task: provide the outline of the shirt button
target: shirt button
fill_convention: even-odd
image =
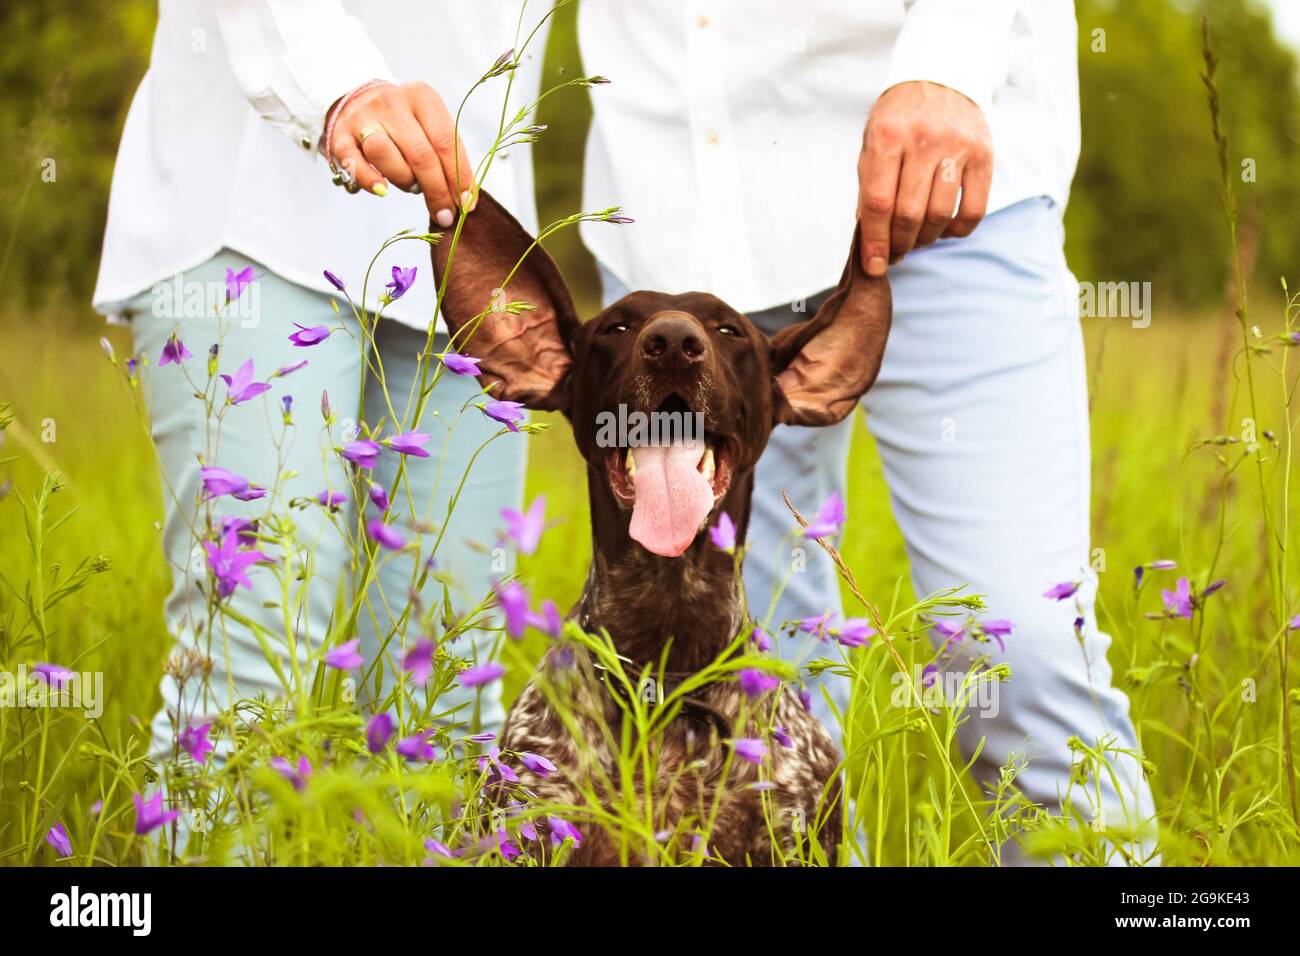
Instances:
[[[715,146],[719,144],[720,138],[716,132],[709,132],[706,136],[706,142],[710,145]]]
[[[299,140],[299,145],[305,150],[309,151],[312,149],[312,145],[310,139],[306,137],[304,137]]]
[[[698,16],[696,23],[699,29],[706,29],[710,24],[709,18],[705,15],[702,14]]]

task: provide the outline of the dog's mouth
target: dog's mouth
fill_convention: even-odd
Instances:
[[[634,444],[607,449],[606,466],[610,489],[621,506],[633,510],[628,533],[631,537],[652,553],[668,557],[680,556],[704,528],[710,515],[729,489],[736,453],[734,438],[709,433],[706,429],[703,434],[678,434],[657,444]]]

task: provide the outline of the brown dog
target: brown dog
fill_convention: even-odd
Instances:
[[[553,260],[498,203],[484,193],[456,243],[442,311],[454,333],[491,308],[459,349],[480,359],[481,381],[495,397],[566,414],[587,466],[594,555],[585,591],[571,614],[589,634],[607,631],[633,679],[648,665],[656,669],[667,646],[666,680],[677,683],[716,659],[747,624],[731,557],[713,545],[706,530],[725,510],[743,544],[757,461],[775,424],[830,425],[848,416],[878,373],[891,315],[888,280],[869,278],[861,268],[856,233],[839,288],[813,317],[768,338],[745,317],[710,294],[633,292],[583,324]],[[830,737],[787,685],[761,695],[745,727],[735,726],[746,698],[737,682],[729,680],[694,689],[658,744],[656,779],[636,785],[653,788],[654,832],[697,833],[711,817],[709,857],[734,865],[775,863],[797,838],[798,826],[773,825],[759,803],[764,792],[774,807],[807,825],[833,862],[840,835],[836,751]],[[545,802],[580,806],[596,780],[617,779],[607,736],[586,718],[577,735],[561,721],[534,680],[511,707],[502,750],[541,753],[561,769],[544,777],[521,768],[521,782]],[[628,411],[696,413],[705,434],[672,446],[603,447],[601,423]],[[588,825],[570,861],[590,866],[629,862],[629,848],[598,825]],[[789,738],[788,747],[771,739],[762,766],[734,758],[721,795],[716,792],[731,740],[764,736],[768,720]],[[603,684],[580,680],[573,709],[619,727],[620,703]],[[450,230],[432,250],[436,278],[442,284],[452,246]],[[761,779],[771,782],[767,792],[748,785]],[[788,833],[774,849],[772,831]]]

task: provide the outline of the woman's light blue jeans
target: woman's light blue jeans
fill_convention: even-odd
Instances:
[[[248,358],[254,361],[255,381],[265,381],[274,370],[307,359],[307,366],[272,380],[273,390],[225,412],[218,446],[207,462],[269,487],[284,474],[282,501],[295,496],[314,498],[325,488],[346,492],[350,487],[332,446],[344,444],[362,413],[362,360],[359,331],[344,304],[342,319],[331,307],[330,297],[290,283],[228,249],[202,265],[137,297],[128,308],[136,349],[149,357],[144,380],[163,487],[162,543],[174,576],[164,615],[175,641],[172,658],[189,648],[209,649],[212,663],[208,695],[197,694],[191,681],[182,696],[173,675],[162,678],[163,705],[152,722],[153,752],[170,756],[177,732],[230,703],[231,697],[282,696],[282,687],[253,633],[225,618],[208,643],[200,633],[209,617],[198,584],[205,580],[205,557],[193,535],[202,483],[199,458],[209,446],[205,407],[180,369],[158,364],[165,342],[176,331],[193,355],[183,366],[202,389],[209,347],[217,338],[217,322],[200,290],[223,289],[227,269],[253,268],[255,277],[223,324],[219,371],[230,375]],[[439,547],[436,569],[455,583],[450,596],[456,613],[475,607],[494,579],[511,570],[508,556],[492,548],[500,508],[521,506],[525,468],[525,436],[508,435],[487,445],[479,455]],[[440,527],[471,457],[498,428],[472,407],[447,429],[479,387],[474,379],[444,373],[417,428],[432,435],[429,458],[405,457],[414,502],[394,494],[393,510]],[[313,507],[291,511],[312,575],[304,611],[293,623],[300,641],[318,645],[335,613],[340,586],[350,579],[350,552],[321,509]],[[360,653],[370,663],[380,652],[380,641],[408,603],[413,557],[404,554],[381,565],[359,620]],[[396,413],[402,415],[426,340],[424,333],[385,319],[375,332],[375,360],[381,362]],[[254,568],[248,573],[252,589],[237,588],[229,600],[232,609],[281,635],[285,632],[280,586],[268,568]],[[469,720],[477,707],[480,726],[494,731],[504,719],[497,684],[476,692],[455,688],[439,698],[448,707],[463,706],[456,719]],[[384,434],[393,434],[394,424],[376,376],[367,374],[363,415],[371,427],[386,418]],[[312,348],[296,348],[289,340],[297,324],[334,326],[345,322],[358,337],[337,333]],[[253,519],[266,512],[266,502],[219,498],[215,513]],[[391,492],[402,458],[386,451],[369,476]],[[463,637],[448,650],[471,660],[488,650]],[[322,433],[321,395],[325,392],[337,419],[328,437]],[[290,394],[294,427],[283,429],[281,399]],[[431,576],[422,598],[440,602],[442,585]],[[348,502],[339,517],[355,528],[357,503]],[[419,561],[427,559],[435,535],[425,534]],[[385,657],[400,661],[401,648],[389,647]]]

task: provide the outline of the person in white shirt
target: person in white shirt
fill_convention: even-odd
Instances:
[[[895,319],[880,378],[865,400],[919,594],[963,584],[989,598],[984,620],[1012,620],[1004,648],[953,638],[950,669],[984,653],[1015,671],[991,709],[973,713],[958,735],[968,753],[986,739],[975,768],[990,783],[1003,763],[1024,758],[1017,782],[1033,800],[1055,809],[1067,787],[1071,736],[1110,747],[1118,775],[1098,781],[1099,804],[1075,808],[1106,821],[1146,821],[1154,815],[1126,699],[1114,686],[1092,606],[1096,580],[1088,565],[1089,455],[1082,341],[1076,317],[1060,307],[1074,281],[1063,258],[1061,220],[1079,147],[1074,15],[1069,0],[811,0],[798,6],[773,0],[586,0],[579,10],[584,71],[612,79],[595,97],[584,184],[584,208],[624,207],[637,223],[619,230],[582,227],[612,301],[631,288],[712,291],[771,331],[814,311],[843,268],[843,243],[860,217],[865,268],[892,281]],[[445,220],[462,203],[462,170],[491,144],[500,100],[472,99],[460,121],[463,144],[448,132],[446,110],[514,40],[518,2],[352,3],[293,1],[163,2],[151,69],[134,101],[118,158],[96,304],[107,314],[130,317],[138,346],[154,357],[177,327],[192,342],[206,335],[205,318],[159,307],[162,284],[174,275],[203,284],[252,265],[261,289],[260,309],[222,343],[223,370],[251,357],[265,371],[298,357],[285,343],[290,321],[312,326],[329,314],[326,263],[354,284],[373,250],[399,229]],[[834,569],[812,548],[806,572],[788,576],[771,547],[792,524],[779,492],[808,509],[844,487],[850,423],[820,431],[779,426],[759,467],[746,580],[754,606],[789,576],[777,621],[841,611]],[[166,617],[182,646],[197,640],[187,507],[198,497],[202,422],[174,368],[150,372],[151,413],[169,499],[164,539],[177,576]],[[410,377],[433,303],[431,283],[418,281],[380,323],[377,346],[392,381]],[[359,359],[340,347],[283,381],[303,397],[327,388],[343,419],[360,414]],[[479,461],[474,502],[457,513],[481,516],[521,495],[522,441]],[[527,147],[514,146],[484,186],[533,229]],[[280,467],[300,469],[297,494],[342,482],[321,465],[314,443],[300,439]],[[251,637],[231,633],[239,690],[275,689]],[[166,753],[186,722],[199,716],[165,683],[154,748]],[[246,434],[223,442],[224,466],[260,477],[276,467]],[[316,156],[335,103],[325,146],[372,196],[345,196]],[[844,681],[830,681],[812,697],[822,719],[836,726],[821,691],[845,709]],[[524,102],[536,85],[538,42],[514,78]],[[468,431],[449,445],[451,475],[483,436]],[[399,244],[379,261],[381,270],[428,261]],[[488,571],[463,552],[453,559],[464,581],[483,581]],[[489,693],[480,704],[486,727],[500,721],[500,704]],[[1068,600],[1053,601],[1042,592],[1060,581],[1079,585]],[[321,536],[316,571],[342,567]],[[781,652],[800,660],[820,652],[782,638]],[[235,595],[249,613],[261,614],[258,588]],[[314,622],[329,617],[329,593],[310,612]],[[447,409],[466,397],[449,389]]]
[[[330,301],[343,296],[324,273],[329,271],[359,300],[368,263],[389,236],[450,222],[473,175],[468,159],[481,160],[497,138],[507,81],[514,110],[537,98],[545,31],[522,53],[513,77],[492,78],[463,106],[457,139],[454,115],[466,93],[519,39],[521,0],[355,3],[297,0],[162,1],[151,62],[129,110],[115,169],[94,305],[113,319],[129,322],[136,350],[149,358],[144,381],[164,494],[163,546],[174,575],[164,614],[176,650],[198,649],[213,660],[206,693],[175,679],[179,664],[162,681],[163,705],[153,721],[153,751],[164,756],[176,752],[178,736],[236,698],[284,692],[253,633],[222,616],[211,634],[203,594],[207,562],[192,533],[203,528],[201,464],[220,467],[269,488],[281,474],[280,502],[349,490],[343,470],[321,445],[342,446],[360,421],[396,430],[373,367],[381,363],[398,416],[403,414],[436,303],[427,245],[421,240],[399,241],[378,258],[365,302],[373,311],[394,267],[415,268],[414,284],[386,308],[375,332],[375,362],[362,390],[361,331],[346,307],[336,316]],[[440,525],[471,456],[500,427],[462,406],[479,391],[473,377],[444,374],[421,421],[404,424],[432,435],[429,459],[383,453],[368,477],[393,496],[392,522],[411,516]],[[453,608],[470,611],[509,566],[464,542],[489,542],[500,508],[522,505],[525,436],[510,435],[487,446],[478,457],[437,555],[437,574],[453,582]],[[317,504],[291,513],[315,577],[294,629],[315,642],[323,637],[351,557],[330,521],[379,517],[377,504],[344,500],[335,516]],[[383,562],[358,625],[361,655],[370,664],[407,601],[413,557]],[[192,394],[206,379],[207,352],[219,339],[218,368],[229,375],[252,359],[254,380],[271,382],[272,391],[224,411],[219,442],[211,437],[203,403]],[[529,228],[536,229],[530,150],[524,142],[499,151],[485,186]],[[284,639],[280,588],[269,570],[255,568],[229,598],[234,611]],[[439,701],[490,729],[503,721],[498,687],[477,692],[454,689]],[[268,503],[221,497],[211,504],[216,517],[258,518]],[[307,349],[289,342],[296,324],[348,328]],[[329,152],[367,194],[351,195],[336,185],[321,152]],[[239,290],[220,338],[214,310],[224,302],[230,276]],[[192,355],[165,367],[160,358],[174,333]],[[461,638],[448,651],[472,659],[491,645],[488,635],[479,646]],[[325,442],[318,404],[325,392],[336,422]],[[415,501],[393,493],[399,463],[405,466]],[[288,396],[294,423],[281,441],[281,400]],[[424,600],[441,601],[441,582],[431,576]],[[403,648],[385,649],[392,675]],[[279,378],[272,373],[306,359],[307,365]],[[448,338],[440,332],[431,347],[445,351]],[[529,11],[525,32],[540,19]],[[328,120],[334,142],[323,145]]]
[[[1070,0],[809,0],[683,0],[677,3],[588,1],[579,10],[583,67],[612,81],[593,96],[594,119],[586,153],[585,208],[620,205],[637,223],[621,231],[581,227],[604,277],[606,304],[632,289],[714,292],[770,333],[813,314],[840,277],[846,239],[860,218],[863,265],[891,280],[895,316],[879,379],[862,404],[881,457],[918,596],[960,586],[987,597],[981,620],[997,638],[977,643],[966,619],[945,618],[933,634],[945,672],[960,671],[982,657],[1013,672],[987,707],[972,707],[957,736],[990,790],[1007,763],[1021,768],[1015,783],[1035,802],[1059,813],[1069,785],[1073,736],[1105,749],[1116,775],[1098,774],[1096,795],[1072,788],[1072,809],[1097,824],[1147,828],[1155,815],[1125,694],[1113,686],[1104,635],[1093,612],[1096,577],[1090,566],[1088,410],[1081,329],[1070,303],[1078,292],[1063,255],[1062,221],[1080,143],[1075,16]],[[808,515],[834,491],[845,497],[851,418],[833,429],[778,426],[758,467],[745,571],[750,607],[767,608],[774,586],[787,582],[773,621],[797,621],[843,611],[835,568],[815,546],[780,556],[777,543],[794,525],[781,491]],[[850,704],[846,680],[830,676],[813,689],[813,709],[833,729]],[[815,636],[778,639],[779,651],[796,660],[831,656]],[[1127,847],[1130,862],[1149,855],[1152,840]],[[1013,846],[1002,859],[1023,859]]]

